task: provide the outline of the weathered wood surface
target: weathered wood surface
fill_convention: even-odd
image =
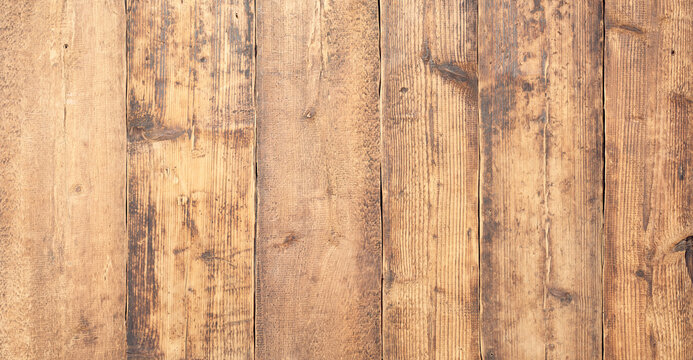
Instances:
[[[479,357],[478,228],[478,137],[476,25],[477,15],[476,1],[451,2],[437,0],[433,1],[381,1],[382,64],[383,74],[381,113],[383,144],[382,174],[383,198],[383,338],[385,359],[474,359]]]
[[[479,74],[481,173],[480,183],[481,211],[480,269],[481,275],[481,343],[483,359],[600,358],[602,341],[601,297],[602,201],[602,2],[593,0],[580,2],[485,0],[479,2]]]
[[[129,243],[127,344],[129,358],[214,359],[251,359],[253,355],[254,154],[253,54],[254,50],[253,2],[247,1],[148,1],[128,0],[128,231]]]
[[[693,0],[524,1],[220,0],[9,0],[0,3],[0,359],[550,359],[689,359],[693,349],[693,251],[691,126],[693,55]]]
[[[123,2],[74,0],[58,1],[0,1],[0,173],[0,359],[113,359],[125,357],[125,267],[126,263],[125,218],[125,32]]]
[[[693,285],[687,273],[684,252],[674,251],[675,245],[693,233],[692,208],[693,202],[691,156],[693,137],[693,0],[644,1],[611,0],[606,2],[605,87],[606,130],[605,266],[604,271],[604,359],[690,359],[693,353]]]
[[[258,359],[380,359],[381,239],[379,195],[379,143],[378,88],[379,82],[378,3],[368,0],[322,1],[317,0],[257,0],[257,167],[257,227],[256,354]]]

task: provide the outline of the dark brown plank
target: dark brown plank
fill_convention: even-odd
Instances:
[[[602,2],[593,0],[578,2],[537,0],[522,2],[506,0],[484,0],[479,3],[479,68],[481,144],[481,327],[482,354],[484,359],[600,358],[602,340],[601,307],[602,171]]]
[[[129,288],[128,313],[128,357],[135,359],[171,358],[180,359],[251,359],[253,355],[254,144],[253,66],[253,3],[249,1],[149,1],[129,0],[128,5],[128,232],[130,247],[128,276]]]
[[[379,197],[379,140],[378,99],[379,70],[378,51],[378,5],[376,1],[352,0],[329,2],[314,0],[258,0],[257,7],[258,181],[256,332],[257,359],[381,359],[380,322],[381,238]]]
[[[636,1],[610,0],[606,2],[605,95],[606,123],[606,172],[605,227],[606,231],[604,287],[605,333],[604,356],[609,359],[690,359],[693,352],[693,286],[686,267],[685,247],[674,248],[680,241],[693,234],[692,212],[693,196],[692,186],[693,100],[693,0]]]
[[[116,359],[125,357],[125,328],[124,324],[126,248],[125,234],[125,19],[123,1],[90,1],[76,0],[56,1],[0,1],[0,154],[0,359]]]
[[[477,1],[382,1],[382,43],[383,223],[384,271],[383,290],[383,338],[385,359],[479,359],[478,178],[477,37]]]

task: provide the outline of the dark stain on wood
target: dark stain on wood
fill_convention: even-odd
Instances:
[[[215,254],[214,250],[207,250],[200,255],[200,259],[211,265],[211,263],[215,260],[217,260],[227,264],[233,268],[236,268],[236,265],[230,260],[220,256],[215,255]]]
[[[131,90],[128,96],[128,101],[127,124],[128,130],[133,129],[148,129],[153,127],[160,122],[154,118],[152,106],[149,104],[142,104],[137,98],[137,96],[133,90]],[[128,135],[130,136],[130,131],[128,131]]]
[[[691,281],[693,284],[693,248],[688,248],[685,252],[685,261],[687,269],[688,274]]]
[[[128,349],[135,349],[134,351],[139,353],[139,349],[156,349],[159,344],[158,329],[146,326],[150,315],[157,311],[159,286],[156,274],[156,255],[154,247],[157,231],[157,211],[153,205],[144,205],[146,211],[142,212],[142,206],[138,202],[139,196],[131,196],[128,209],[129,257],[127,274],[128,292],[127,315],[127,339]],[[129,184],[131,193],[137,189],[131,185],[137,182],[137,178],[133,178]]]
[[[693,236],[689,236],[679,242],[673,247],[672,252],[684,252],[684,258],[685,264],[689,278],[693,284]]]
[[[285,249],[295,244],[299,241],[299,237],[297,237],[294,233],[290,233],[290,234],[286,236],[282,242],[274,245],[275,248],[281,249]]]
[[[158,126],[160,127],[153,127],[147,128],[137,127],[129,128],[129,137],[133,142],[135,139],[153,142],[174,140],[184,135],[190,134],[190,130],[186,130],[178,128],[169,128]]]
[[[672,252],[679,252],[684,251],[688,249],[693,248],[693,235],[687,237],[675,244],[673,248],[672,247]]]
[[[548,290],[549,294],[558,299],[562,305],[567,305],[571,303],[573,299],[573,297],[570,292],[566,291],[566,290],[554,287],[549,287]]]
[[[457,86],[465,90],[467,95],[467,99],[476,103],[478,94],[477,91],[478,82],[476,72],[476,65],[471,63],[465,64],[443,63],[439,64],[432,61],[430,63],[430,68],[439,74],[445,79],[450,81]]]
[[[630,34],[635,35],[641,35],[645,34],[645,31],[637,26],[625,24],[620,24],[612,23],[606,25],[606,29],[609,30],[613,30]]]
[[[89,345],[93,345],[97,343],[98,337],[95,333],[95,329],[90,323],[88,319],[82,314],[80,317],[79,323],[76,329],[76,333],[73,339],[77,340]]]

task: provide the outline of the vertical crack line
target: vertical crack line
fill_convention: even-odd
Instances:
[[[604,335],[605,337],[604,318],[604,296],[605,292],[604,285],[604,273],[605,275],[604,259],[606,240],[606,187],[606,114],[605,110],[606,102],[605,94],[606,54],[606,28],[605,24],[606,12],[606,0],[602,0],[601,6],[602,6],[601,12],[602,18],[600,21],[602,36],[602,62],[601,67],[602,72],[601,76],[602,84],[602,131],[601,135],[602,159],[602,216],[601,239],[601,278],[601,287],[602,291],[601,298],[601,326],[602,332],[601,337],[602,359],[605,359]]]
[[[253,100],[254,132],[253,164],[254,168],[254,176],[253,189],[254,197],[253,201],[254,205],[253,240],[253,259],[252,263],[253,271],[252,287],[253,291],[253,332],[252,336],[253,346],[253,360],[257,355],[256,341],[257,337],[256,333],[257,331],[256,325],[257,311],[257,245],[258,223],[258,163],[257,159],[258,139],[257,112],[258,112],[257,99],[258,94],[256,90],[257,78],[257,0],[252,0],[253,2],[253,28],[247,30],[252,32],[253,46],[253,50],[252,68],[253,74],[251,86],[251,91]],[[251,16],[249,13],[245,16]]]
[[[384,308],[384,277],[383,273],[384,267],[384,241],[383,218],[383,194],[382,165],[380,167],[380,213],[381,235],[381,265],[380,288],[381,293],[380,300],[380,330],[381,352],[381,360],[384,359],[384,314],[383,316]]]
[[[481,168],[482,162],[482,158],[481,143],[482,139],[481,122],[481,99],[480,94],[481,88],[480,84],[479,59],[479,34],[480,28],[479,24],[480,20],[479,11],[479,1],[476,1],[476,42],[477,100],[477,156],[478,160],[477,167],[477,264],[478,280],[477,295],[478,299],[477,316],[477,322],[479,325],[477,331],[477,336],[479,351],[479,359],[483,360],[481,315],[482,311],[482,298],[481,293],[482,289],[481,266],[481,249],[482,243],[481,238],[482,216],[482,185],[481,180],[482,172]]]
[[[542,133],[543,141],[543,194],[544,226],[545,266],[545,273],[543,293],[543,303],[542,307],[545,312],[547,309],[546,305],[548,293],[548,285],[550,281],[551,269],[551,257],[549,233],[550,233],[550,218],[548,202],[549,202],[548,169],[548,137],[547,133],[550,120],[550,95],[546,89],[545,97],[547,97],[546,101],[544,119],[544,124]],[[550,54],[546,59],[543,70],[544,88],[548,89],[548,72],[550,61]]]
[[[380,0],[378,0],[378,53],[379,67],[380,73],[378,79],[378,103],[379,125],[380,153],[379,162],[380,162],[379,171],[380,219],[381,243],[380,249],[381,253],[380,295],[380,334],[381,360],[384,359],[385,346],[384,333],[384,281],[384,270],[385,264],[384,249],[385,245],[384,228],[384,212],[383,189],[383,162],[385,158],[383,135],[383,109],[382,94],[383,90],[382,86],[384,74],[384,70],[382,56],[382,10]]]
[[[130,285],[129,276],[130,260],[129,241],[130,241],[128,228],[129,220],[128,201],[127,201],[129,194],[129,187],[127,187],[129,170],[128,163],[127,149],[129,145],[127,136],[128,122],[128,83],[130,71],[129,55],[129,18],[127,0],[123,0],[124,10],[125,32],[124,41],[125,39],[125,61],[124,88],[125,98],[124,107],[126,136],[125,139],[125,180],[126,184],[125,199],[123,199],[125,203],[125,244],[126,250],[125,259],[126,263],[125,272],[125,304],[124,319],[126,332],[127,334],[128,324],[129,289]],[[127,341],[126,343],[126,350],[127,348]]]

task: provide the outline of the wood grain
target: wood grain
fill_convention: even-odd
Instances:
[[[253,359],[254,152],[253,57],[254,46],[253,3],[248,1],[144,1],[128,0],[128,233],[130,250],[128,275],[128,357],[134,359]]]
[[[102,1],[70,0],[62,1],[35,0],[31,1],[2,1],[0,6],[0,131],[4,135],[0,139],[0,359],[112,359],[125,357],[125,267],[126,263],[125,218],[125,20],[123,1]]]
[[[602,3],[594,0],[580,2],[548,1],[517,2],[506,0],[486,0],[479,3],[479,58],[481,173],[481,338],[483,359],[600,358],[602,339],[601,313],[602,145]]]
[[[256,332],[257,359],[381,359],[380,327],[381,237],[379,196],[378,33],[378,2],[363,0],[325,1],[313,0],[258,0],[257,5],[257,124],[258,134],[257,157],[258,174]]]
[[[605,93],[606,124],[605,273],[604,280],[605,358],[652,359],[690,359],[693,352],[693,286],[687,273],[685,251],[674,251],[675,245],[693,233],[692,207],[693,201],[692,181],[693,107],[693,0],[637,1],[613,0],[606,2]]]
[[[452,2],[433,0],[429,1],[381,1],[382,64],[383,74],[382,100],[383,168],[383,339],[384,359],[479,359],[478,178],[477,39],[477,5],[475,1]]]

